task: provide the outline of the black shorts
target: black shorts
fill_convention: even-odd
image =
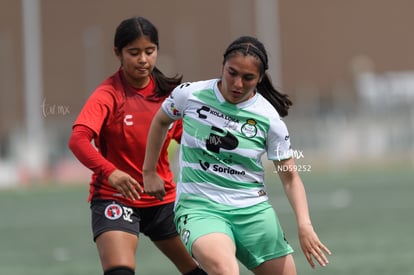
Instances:
[[[92,227],[94,241],[101,234],[107,231],[117,230],[131,233],[138,236],[140,232],[147,236],[153,241],[165,240],[178,235],[174,222],[174,213],[173,211],[174,203],[171,203],[158,206],[143,208],[136,208],[127,206],[119,202],[111,200],[93,200],[91,203]]]

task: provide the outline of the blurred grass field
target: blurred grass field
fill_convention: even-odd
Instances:
[[[307,189],[313,224],[320,238],[333,252],[328,267],[312,270],[308,265],[298,245],[296,226],[292,211],[282,191],[280,183],[273,184],[269,181],[276,181],[276,176],[269,176],[267,184],[272,203],[276,208],[287,237],[295,250],[294,256],[299,274],[328,274],[343,275],[356,274],[371,275],[392,274],[403,275],[414,274],[412,263],[414,259],[413,247],[414,243],[414,221],[413,217],[414,171],[408,168],[357,170],[350,170],[339,172],[306,172],[301,175]],[[56,183],[51,185],[37,185],[18,189],[0,190],[0,275],[49,275],[102,274],[95,246],[91,239],[89,209],[86,200],[88,189],[88,184],[63,186]],[[136,274],[179,274],[175,267],[143,236],[137,254],[138,264]],[[242,267],[241,274],[252,274]]]

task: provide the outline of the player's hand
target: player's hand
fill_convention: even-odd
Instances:
[[[111,173],[111,174],[108,178],[109,183],[124,197],[132,200],[136,200],[140,199],[140,193],[143,193],[143,189],[139,183],[136,180],[126,173],[118,169]]]
[[[153,196],[157,198],[162,201],[166,193],[165,190],[164,185],[164,181],[160,178],[156,172],[144,172],[143,175],[144,189],[146,194]]]
[[[314,230],[311,224],[308,224],[299,226],[299,234],[300,244],[303,252],[307,260],[313,269],[315,268],[315,264],[313,260],[314,258],[321,266],[325,267],[329,262],[325,254],[331,255],[330,250],[326,246],[322,244]]]

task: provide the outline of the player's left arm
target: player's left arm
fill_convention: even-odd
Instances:
[[[289,159],[277,161],[273,161],[283,186],[284,190],[296,216],[299,236],[301,247],[305,255],[305,256],[312,268],[316,267],[312,258],[316,259],[321,266],[326,266],[328,260],[325,254],[332,254],[329,250],[319,239],[313,228],[310,216],[306,193],[303,183],[297,170],[295,162],[293,158],[289,158]]]

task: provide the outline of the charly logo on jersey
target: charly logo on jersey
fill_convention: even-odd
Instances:
[[[132,118],[133,120],[133,116],[131,114],[127,114],[126,116],[125,114],[124,121],[125,125],[130,126],[132,126],[134,124]]]
[[[110,203],[105,209],[105,217],[111,220],[115,220],[120,218],[122,216],[123,212],[122,207],[119,205],[115,203]]]
[[[257,132],[257,128],[256,126],[257,122],[253,119],[248,119],[241,127],[241,131],[243,135],[249,138],[252,138],[256,136]]]
[[[208,115],[212,115],[216,117],[221,118],[228,121],[237,122],[235,123],[239,122],[239,120],[225,114],[209,107],[210,106],[204,106],[204,105],[195,111],[198,113],[198,117],[202,119],[207,119]]]

